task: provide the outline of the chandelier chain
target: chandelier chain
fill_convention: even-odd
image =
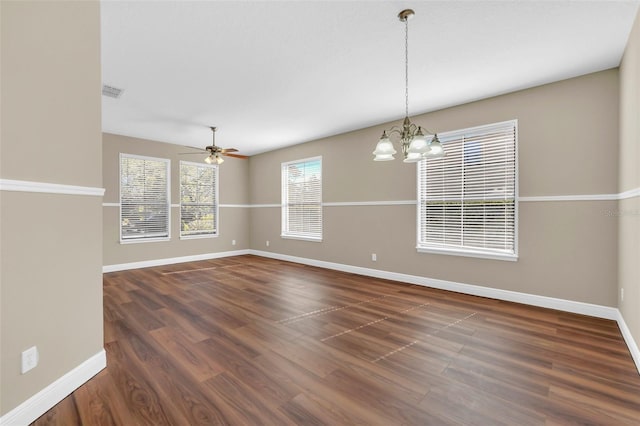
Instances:
[[[409,92],[408,89],[409,85],[408,76],[408,18],[404,18],[405,26],[405,116],[408,117]]]

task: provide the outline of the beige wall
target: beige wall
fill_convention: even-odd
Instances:
[[[101,201],[100,196],[1,191],[0,196],[1,259],[0,264],[0,416],[5,414],[103,349],[101,262],[102,258]],[[91,187],[102,187],[101,157],[100,40],[100,8],[98,2],[15,2],[1,1],[1,89],[0,178]],[[23,375],[20,372],[20,353],[36,344],[40,354],[39,366]]]
[[[179,203],[179,161],[201,162],[206,155],[179,155],[179,153],[193,151],[187,148],[165,143],[105,133],[103,137],[103,162],[105,195],[104,202],[108,204],[119,203],[119,154],[123,153],[171,159],[171,203],[177,206],[171,208],[171,241],[121,244],[119,240],[119,206],[104,206],[103,236],[104,246],[104,265],[108,266],[136,262],[206,254],[249,248],[249,209],[245,207],[225,207],[225,205],[245,205],[249,203],[248,186],[248,161],[229,157],[219,167],[219,196],[220,200],[219,237],[180,240]],[[232,240],[236,240],[236,245],[232,246]]]
[[[620,154],[619,187],[620,192],[640,189],[640,12],[639,10],[620,68]],[[620,310],[636,342],[640,341],[640,198],[637,194],[633,198],[620,200],[617,213],[619,217],[619,260],[618,264],[619,272],[619,284],[618,295],[624,288],[624,300],[620,301]]]
[[[101,154],[101,147],[92,139],[101,128],[100,99],[101,78],[100,69],[87,72],[87,66],[100,66],[99,22],[97,29],[95,19],[99,19],[99,8],[91,0],[88,4],[62,7],[65,1],[50,1],[40,2],[28,0],[24,2],[3,1],[2,34],[2,80],[8,84],[2,84],[2,136],[4,140],[0,162],[3,177],[12,179],[100,187],[102,180],[101,168],[96,166]],[[70,141],[57,140],[71,131]],[[79,116],[78,111],[85,104],[89,110]],[[79,39],[78,34],[87,36]]]
[[[559,201],[555,202],[519,202],[519,260],[515,262],[416,253],[416,218],[415,205],[324,207],[324,237],[321,243],[280,239],[280,209],[276,207],[253,208],[251,212],[251,248],[314,259],[384,270],[610,306],[616,306],[617,260],[617,222],[615,201]],[[616,141],[618,137],[618,71],[614,69],[418,116],[413,121],[440,132],[512,119],[519,119],[519,185],[521,197],[608,194],[617,193],[618,150],[615,143],[607,143],[603,150],[601,141]],[[255,156],[250,159],[250,193],[253,204],[280,204],[280,163],[319,155],[323,156],[323,202],[416,200],[416,166],[396,161],[379,163],[373,162],[371,153],[383,129],[389,124],[373,127]],[[378,254],[378,262],[371,262],[370,253]]]

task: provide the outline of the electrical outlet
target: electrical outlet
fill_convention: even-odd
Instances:
[[[22,356],[21,359],[22,363],[21,370],[21,374],[24,374],[34,368],[38,365],[39,357],[38,351],[36,346],[34,346],[22,352]]]
[[[231,244],[232,242],[232,246],[233,244],[235,247],[236,243],[236,240],[234,240],[236,239],[232,240]]]
[[[269,247],[270,243],[268,239],[266,242],[266,246]]]
[[[621,288],[620,291],[620,296],[621,302],[624,301],[624,288]]]
[[[371,256],[371,260],[375,262],[377,261],[377,257],[376,253],[372,253]]]

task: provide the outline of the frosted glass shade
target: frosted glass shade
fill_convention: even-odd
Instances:
[[[413,154],[424,154],[430,151],[429,145],[425,136],[423,133],[421,128],[419,128],[416,134],[413,138],[410,144],[408,149],[408,153]]]
[[[381,156],[385,158],[384,160],[376,160],[379,161],[387,161],[387,156],[391,156],[391,160],[393,155],[396,154],[396,150],[394,148],[392,143],[384,131],[381,138],[376,146],[376,148],[373,153],[377,158]]]
[[[445,154],[442,146],[436,134],[433,138],[429,145],[430,149],[424,156],[424,157],[429,158],[439,158],[444,156]]]
[[[403,161],[403,162],[407,163],[411,163],[421,161],[423,158],[422,154],[408,152],[407,155]]]
[[[389,154],[390,155],[376,155],[376,158],[375,156],[374,161],[389,161],[394,160],[394,159],[393,155]]]

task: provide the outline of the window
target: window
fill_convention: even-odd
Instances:
[[[180,220],[181,224],[180,233],[181,238],[209,237],[218,235],[218,165],[212,165],[180,161]]]
[[[120,153],[120,242],[130,242],[168,240],[170,236],[169,229],[170,206],[169,183],[169,173],[170,160],[138,156]]]
[[[282,237],[316,241],[322,241],[322,161],[321,156],[282,164]]]
[[[516,143],[517,139],[517,120],[440,134],[438,134],[447,155],[439,159],[428,159],[418,162],[418,251],[443,253],[509,260],[517,260],[516,222],[517,218]]]

